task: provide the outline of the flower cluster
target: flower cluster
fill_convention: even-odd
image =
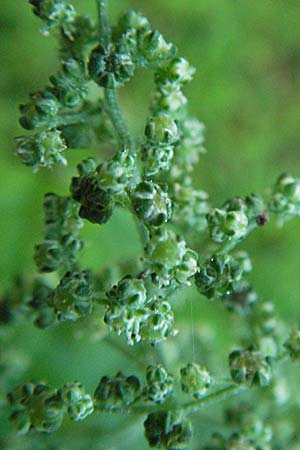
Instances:
[[[61,280],[58,286],[50,293],[48,300],[48,306],[53,309],[57,319],[60,322],[68,320],[74,321],[90,313],[92,309],[93,305],[92,279],[90,273],[86,271],[80,272],[67,272]]]
[[[264,356],[259,352],[252,348],[243,351],[237,350],[230,353],[229,358],[230,373],[233,381],[239,384],[266,386],[270,383],[272,376],[270,359]]]
[[[9,419],[14,423],[18,433],[21,434],[25,434],[30,431],[45,432],[50,433],[56,431],[60,426],[64,415],[63,401],[57,389],[54,389],[44,384],[26,383],[18,388],[13,392],[8,395],[9,403],[15,408]]]
[[[293,361],[299,361],[300,359],[300,331],[298,330],[293,330],[290,334],[289,338],[288,338],[284,344],[284,345],[288,352],[290,357]]]
[[[169,450],[176,449],[183,450],[187,450],[192,436],[192,429],[191,422],[180,414],[180,412],[171,412],[161,411],[159,412],[150,414],[144,423],[146,440],[148,440],[150,447],[156,447],[160,448],[163,447]]]
[[[152,298],[148,298],[146,288],[143,280],[129,277],[125,277],[107,293],[106,311],[104,320],[106,324],[120,334],[125,332],[128,343],[132,344],[141,340],[152,342],[158,342],[175,333],[174,326],[174,316],[168,302]]]
[[[264,203],[261,197],[255,194],[252,194],[244,199],[239,197],[237,197],[225,203],[222,208],[215,208],[210,211],[207,216],[208,229],[211,237],[215,242],[219,243],[230,240],[239,240],[245,237],[251,226],[257,225],[257,218],[265,211]]]
[[[300,212],[300,180],[288,174],[282,174],[278,179],[274,187],[270,202],[270,208],[271,212],[278,214],[281,222],[283,222],[294,216],[299,216]]]
[[[225,298],[234,292],[239,284],[243,273],[243,269],[238,262],[233,256],[226,254],[215,254],[206,260],[199,266],[199,270],[195,276],[195,283],[200,293],[210,299],[217,298]]]
[[[16,317],[25,317],[41,328],[67,321],[76,321],[102,308],[103,322],[118,335],[124,334],[128,345],[144,342],[136,349],[146,370],[145,382],[135,375],[126,376],[121,370],[114,376],[102,376],[93,396],[78,382],[68,382],[59,390],[42,383],[28,382],[7,395],[13,410],[10,417],[19,434],[48,433],[58,430],[66,413],[75,422],[83,420],[95,412],[144,414],[145,436],[150,446],[170,450],[189,448],[192,430],[188,416],[213,401],[255,386],[267,387],[277,375],[270,367],[288,355],[296,362],[300,359],[300,331],[293,331],[284,343],[281,336],[286,335],[275,316],[273,303],[262,301],[244,275],[253,270],[249,255],[234,249],[251,231],[268,223],[270,213],[277,215],[281,222],[300,214],[300,180],[285,174],[279,177],[268,201],[257,194],[229,199],[221,208],[211,208],[206,192],[194,186],[193,172],[204,151],[204,124],[189,113],[185,87],[196,71],[142,14],[133,11],[123,14],[115,27],[110,27],[105,0],[98,0],[100,32],[90,19],[79,15],[67,0],[30,0],[34,12],[44,23],[43,34],[53,32],[60,44],[60,65],[45,88],[31,94],[27,103],[20,106],[20,125],[31,134],[16,138],[17,152],[24,164],[35,170],[52,167],[59,162],[66,164],[65,149],[95,148],[104,143],[109,156],[98,160],[88,156],[77,165],[78,174],[71,179],[70,197],[49,193],[44,198],[45,222],[44,240],[36,246],[34,258],[40,274],[27,283],[18,278],[10,290],[0,301],[0,326],[10,326]],[[177,334],[171,302],[181,288],[190,287],[194,281],[199,293],[210,299],[218,299],[244,323],[240,341],[242,350],[234,350],[229,355],[230,383],[212,376],[207,368],[194,362],[182,365],[158,343]],[[80,269],[79,252],[83,245],[78,234],[85,220],[101,226],[109,221],[116,207],[124,208],[132,214],[141,234],[143,253],[135,262],[94,272]],[[132,137],[121,109],[117,90],[131,79],[138,67],[153,70],[155,86],[142,136]],[[233,416],[244,416],[243,410],[238,414],[229,414],[225,425],[231,428],[227,438],[215,433],[205,450],[270,449],[271,435],[268,428],[259,420],[233,422]],[[160,359],[180,368],[180,378],[176,380]],[[192,341],[203,338],[191,327]],[[154,346],[146,357],[144,351],[147,342]],[[176,353],[186,355],[186,342]],[[275,396],[272,384],[265,397]],[[207,367],[213,351],[207,351]],[[205,229],[212,240],[205,240]],[[100,98],[94,99],[98,88]],[[10,388],[5,378],[5,390]]]
[[[160,288],[167,288],[169,292],[181,285],[190,285],[190,280],[197,270],[197,265],[198,255],[192,250],[187,247],[186,242],[172,231],[164,229],[158,229],[151,233],[149,241],[145,250],[146,259],[145,264],[147,272],[150,276],[152,281]]]
[[[174,381],[174,377],[168,373],[166,369],[161,365],[159,364],[155,366],[148,366],[146,374],[147,383],[148,385],[145,391],[146,398],[151,401],[157,403],[162,403],[173,393]]]
[[[134,376],[125,377],[122,372],[118,372],[114,378],[111,378],[107,376],[102,377],[95,391],[94,398],[95,396],[95,409],[99,408],[111,411],[117,410],[128,407],[130,405],[134,402],[138,395],[140,390],[140,382],[138,378]]]
[[[180,372],[181,376],[181,387],[183,392],[192,396],[197,399],[201,398],[207,391],[210,387],[212,382],[212,378],[210,374],[205,367],[201,367],[195,363],[189,363],[187,366],[182,368]]]
[[[82,226],[82,222],[78,215],[78,208],[75,202],[70,197],[62,197],[52,193],[47,193],[44,198],[45,224],[45,238],[43,242],[35,246],[35,260],[39,270],[42,272],[50,272],[60,270],[63,274],[67,271],[71,271],[78,265],[78,252],[82,247],[82,243],[79,239],[78,235],[79,231]]]

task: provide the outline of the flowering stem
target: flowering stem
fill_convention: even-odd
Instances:
[[[127,123],[122,113],[117,92],[115,88],[105,88],[105,97],[107,108],[108,113],[110,117],[111,121],[118,136],[121,146],[127,148],[132,151],[134,150],[134,143],[129,131]]]
[[[219,401],[224,400],[232,396],[237,394],[246,389],[247,387],[235,384],[232,384],[223,388],[222,388],[217,391],[202,398],[201,399],[182,404],[175,402],[166,403],[165,405],[158,405],[152,406],[148,405],[134,406],[122,409],[117,409],[114,411],[109,411],[117,414],[138,415],[143,415],[152,413],[156,413],[163,410],[168,411],[181,411],[188,415],[196,413],[206,406]],[[97,406],[97,412],[107,412],[108,410],[104,408],[102,409]]]
[[[134,142],[130,134],[126,119],[124,117],[121,109],[117,91],[113,86],[112,88],[105,88],[105,97],[107,110],[114,128],[118,136],[119,142],[123,148],[127,148],[131,151],[134,151]],[[105,48],[109,47],[111,40],[111,32],[108,11],[108,0],[97,0],[100,32],[100,42]]]
[[[237,394],[246,389],[245,386],[234,384],[228,386],[219,390],[200,399],[196,401],[193,401],[181,406],[181,411],[184,411],[187,415],[192,414],[197,412],[205,406],[214,403],[218,401],[225,400],[230,397]]]

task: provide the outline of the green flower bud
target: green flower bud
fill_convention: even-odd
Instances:
[[[300,331],[298,330],[293,330],[290,334],[289,338],[288,338],[284,344],[284,346],[288,352],[290,357],[293,361],[299,362],[300,360]]]
[[[115,47],[110,46],[107,50],[101,45],[99,45],[91,51],[88,67],[89,73],[92,79],[99,85],[107,88],[111,88],[122,85],[132,77],[135,69],[135,65],[131,57],[130,53],[124,53],[124,51],[117,51]]]
[[[134,184],[137,178],[136,167],[136,162],[135,157],[131,155],[127,149],[117,152],[113,158],[100,164],[97,168],[97,178],[100,188],[110,193],[119,195],[124,194],[126,188],[130,189]]]
[[[88,158],[84,160],[83,160],[77,165],[77,169],[79,176],[80,177],[72,177],[71,182],[70,189],[72,196],[73,200],[80,201],[80,185],[82,180],[85,176],[94,175],[94,171],[95,172],[97,167],[97,163],[94,158]]]
[[[17,153],[20,157],[23,164],[32,167],[34,173],[42,167],[51,168],[55,163],[60,162],[65,165],[67,163],[65,158],[60,154],[67,148],[63,140],[62,140],[60,131],[54,129],[49,131],[44,131],[38,134],[26,136],[22,136],[15,139],[17,146]]]
[[[91,274],[87,271],[83,271],[81,272],[67,272],[60,282],[58,286],[53,290],[52,295],[48,298],[48,303],[54,310],[58,321],[62,322],[63,321],[70,320],[75,321],[91,312],[93,305],[92,281]]]
[[[156,75],[156,82],[159,83],[162,81],[167,80],[178,83],[183,84],[187,83],[191,81],[195,72],[195,68],[191,66],[185,58],[181,57],[177,57],[171,61],[167,68],[162,70],[158,71]]]
[[[201,398],[207,391],[211,385],[212,381],[212,377],[211,376],[205,367],[201,367],[195,363],[189,363],[185,368],[181,368],[180,372],[181,376],[181,388],[184,393],[191,395],[196,399]]]
[[[62,62],[62,66],[57,74],[50,77],[50,80],[55,88],[55,92],[59,100],[63,106],[69,108],[73,108],[81,105],[83,101],[87,94],[86,83],[87,85],[87,80],[84,66],[82,62],[75,59],[69,59]]]
[[[135,279],[129,276],[125,277],[107,293],[108,300],[111,304],[116,303],[121,303],[130,306],[139,307],[145,304],[147,299],[146,294],[146,290],[142,279]]]
[[[93,400],[91,396],[85,392],[85,390],[81,383],[74,382],[65,384],[61,391],[61,395],[71,419],[75,421],[79,421],[83,420],[91,414],[93,413],[94,409]]]
[[[82,226],[82,222],[78,215],[78,208],[75,202],[69,197],[61,197],[52,193],[47,193],[44,198],[45,222],[45,239],[43,243],[35,246],[35,261],[40,271],[45,272],[51,272],[59,269],[63,272],[74,269],[77,264],[77,256],[82,247],[82,243],[78,238],[79,230]]]
[[[161,34],[158,30],[150,31],[150,30],[142,34],[139,41],[139,49],[145,60],[145,63],[152,65],[155,67],[159,67],[174,57],[176,50],[172,43],[167,43]]]
[[[46,89],[46,90],[37,92],[30,95],[30,103],[24,105],[20,105],[20,111],[22,115],[20,119],[20,123],[23,128],[30,130],[32,130],[49,124],[58,113],[60,105],[56,97],[51,91]]]
[[[292,177],[291,175],[286,174],[282,174],[278,179],[275,185],[269,206],[271,211],[277,214],[281,214],[281,221],[287,220],[291,216],[300,216],[300,179]]]
[[[123,32],[129,29],[134,29],[139,31],[144,30],[144,31],[149,29],[150,25],[148,19],[140,13],[132,10],[131,10],[123,14],[119,20],[118,25],[122,32]]]
[[[248,196],[245,197],[245,202],[246,214],[249,222],[253,220],[254,219],[256,220],[259,215],[263,214],[263,213],[265,209],[265,205],[263,200],[261,196],[257,194],[253,193]]]
[[[141,14],[137,12],[133,11],[129,11],[122,15],[118,23],[117,27],[113,28],[113,34],[112,39],[116,44],[119,53],[123,53],[130,54],[132,59],[136,65],[144,65],[145,61],[138,48],[141,37],[145,32],[150,30],[150,25],[147,18]]]
[[[172,216],[173,221],[189,231],[201,232],[207,227],[206,216],[209,211],[209,206],[207,202],[208,198],[207,192],[195,190],[190,184],[186,186],[179,183],[174,183],[172,194],[169,194],[174,205],[174,212]]]
[[[44,242],[35,246],[34,260],[38,268],[41,272],[52,272],[58,269],[59,266],[63,257],[63,250],[59,242],[55,240],[45,240]]]
[[[37,279],[34,284],[31,298],[29,304],[30,307],[37,312],[37,316],[35,320],[35,325],[40,328],[45,328],[54,324],[56,320],[55,315],[53,311],[48,305],[48,299],[51,292],[51,288],[41,281],[42,280]]]
[[[133,403],[138,396],[140,391],[140,382],[138,378],[134,376],[125,377],[122,372],[118,372],[114,378],[110,378],[106,376],[102,377],[95,391],[94,398],[95,396],[95,408],[104,409],[108,411],[113,411],[128,407],[129,405]]]
[[[81,177],[92,174],[96,169],[97,165],[97,164],[94,158],[90,157],[86,159],[81,161],[77,166],[77,169],[80,177]]]
[[[104,319],[105,323],[112,328],[119,334],[125,332],[128,344],[133,345],[133,343],[141,341],[141,335],[140,328],[142,323],[148,319],[149,315],[149,311],[145,306],[147,302],[147,295],[143,280],[135,279],[129,277],[125,277],[106,294],[108,298],[108,307]]]
[[[153,145],[157,145],[166,144],[164,145],[174,144],[178,141],[179,137],[178,130],[176,123],[169,115],[165,114],[161,114],[156,116],[150,117],[147,123],[145,130],[145,135],[149,143]]]
[[[185,179],[187,172],[191,172],[193,170],[194,166],[199,160],[200,154],[206,152],[205,148],[203,147],[205,126],[197,118],[185,118],[184,120],[180,120],[180,129],[181,139],[178,146],[175,149],[173,164],[171,170],[172,179],[176,180],[180,179],[180,184],[183,185],[182,178]],[[187,183],[183,183],[188,185],[191,184],[191,180]]]
[[[82,242],[74,237],[70,234],[63,235],[60,240],[48,239],[35,246],[34,260],[40,272],[52,272],[62,268],[62,271],[71,270],[77,265],[78,254],[82,247]]]
[[[147,257],[146,262],[147,271],[151,274],[151,279],[160,287],[167,287],[173,284],[177,285],[184,284],[190,285],[190,278],[197,272],[197,262],[198,258],[197,254],[186,246],[186,242],[172,231],[162,230],[158,230],[151,233],[150,240],[146,248],[146,253]]]
[[[60,53],[64,59],[72,58],[76,58],[83,61],[86,61],[88,54],[92,45],[97,42],[98,34],[98,28],[96,24],[88,17],[80,16],[76,15],[74,19],[70,28],[70,33],[66,34],[64,33],[60,34],[60,38],[61,46]]]
[[[146,377],[148,386],[145,391],[146,396],[147,394],[147,399],[156,403],[163,403],[167,398],[171,396],[173,392],[174,378],[172,375],[170,375],[162,365],[159,364],[155,366],[148,366],[147,368]]]
[[[78,206],[70,197],[62,196],[52,193],[47,193],[44,197],[45,226],[46,237],[59,240],[66,234],[70,233],[76,236],[83,224],[81,219],[78,216]]]
[[[240,384],[245,384],[249,386],[258,385],[265,387],[271,382],[272,375],[270,361],[268,357],[265,357],[260,353],[252,348],[243,351],[237,349],[229,354],[229,363],[231,376],[234,382]]]
[[[211,238],[216,242],[222,242],[227,239],[235,239],[237,240],[242,238],[246,235],[248,226],[248,221],[247,217],[244,212],[240,211],[231,211],[227,212],[221,209],[215,208],[208,213],[207,218],[208,225]]]
[[[151,144],[147,144],[147,143],[142,146],[142,160],[144,164],[144,171],[146,176],[151,178],[152,176],[157,174],[162,171],[167,171],[170,169],[172,160],[174,155],[173,145],[158,146]]]
[[[149,415],[144,423],[145,431],[145,435],[150,447],[165,448],[169,450],[187,450],[189,447],[190,441],[192,437],[192,426],[189,420],[181,415],[179,412],[172,412],[160,411],[158,412],[149,414]]]
[[[195,280],[196,286],[201,294],[205,295],[208,298],[224,298],[234,292],[242,276],[242,270],[238,263],[232,256],[225,254],[215,254],[200,265],[199,270],[195,276]]]
[[[65,34],[69,35],[72,30],[72,24],[75,18],[76,14],[74,7],[69,3],[65,0],[28,0],[33,6],[33,12],[45,22],[45,26],[41,30],[43,34],[48,35],[51,30],[61,28]]]
[[[100,188],[96,175],[90,175],[82,178],[79,183],[76,178],[72,180],[71,189],[73,199],[81,203],[81,206],[79,212],[80,217],[84,218],[93,223],[103,224],[109,220],[112,214],[113,201],[111,195],[107,192]]]
[[[60,427],[64,413],[64,406],[59,391],[43,384],[38,384],[28,383],[21,386],[14,391],[8,394],[8,399],[11,405],[15,408],[9,419],[13,422],[17,429],[18,434],[26,434],[30,431],[38,432],[51,433],[55,431]]]
[[[222,209],[214,208],[207,216],[208,226],[211,238],[216,242],[222,242],[234,239],[236,240],[241,239],[248,233],[249,225],[255,224],[260,225],[264,225],[267,218],[267,216],[261,224],[262,215],[264,211],[264,203],[261,197],[256,194],[252,194],[244,199],[239,197],[236,197],[228,201],[224,204]]]
[[[174,327],[174,315],[171,308],[170,304],[166,301],[159,300],[150,304],[147,308],[147,312],[148,316],[141,324],[140,331],[141,339],[154,344],[164,340],[170,336],[174,336],[177,334],[177,330]]]
[[[173,82],[167,81],[160,85],[159,85],[152,102],[152,110],[156,112],[162,111],[167,114],[170,114],[174,118],[182,120],[186,113],[187,99],[182,92],[180,84]]]
[[[132,193],[132,202],[133,208],[139,218],[147,224],[154,226],[159,226],[165,223],[170,219],[172,212],[172,206],[171,201],[166,192],[164,192],[160,186],[151,182],[144,181],[139,184]]]

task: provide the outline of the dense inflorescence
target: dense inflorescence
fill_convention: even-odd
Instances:
[[[16,138],[17,152],[22,162],[36,171],[46,168],[54,169],[57,163],[67,164],[68,154],[73,148],[92,148],[95,143],[111,150],[107,159],[99,160],[88,156],[77,165],[77,175],[72,176],[69,195],[47,193],[44,198],[45,227],[43,241],[35,247],[34,258],[39,274],[27,281],[19,277],[0,301],[0,326],[16,323],[22,317],[41,328],[77,321],[93,313],[100,329],[99,314],[107,330],[124,336],[128,345],[153,344],[149,357],[143,352],[144,381],[139,375],[125,375],[120,371],[114,376],[102,376],[93,395],[88,393],[80,382],[67,382],[60,390],[36,381],[22,384],[7,395],[12,411],[10,418],[19,434],[52,433],[60,427],[66,414],[75,422],[83,420],[93,413],[143,414],[145,436],[150,446],[170,450],[191,448],[192,426],[188,416],[212,402],[257,386],[265,388],[269,414],[273,405],[284,397],[276,384],[282,381],[276,370],[276,365],[287,356],[298,363],[300,359],[300,331],[295,329],[287,336],[285,327],[275,318],[274,303],[262,301],[248,279],[253,264],[246,251],[234,250],[252,231],[268,224],[269,219],[276,215],[280,223],[300,214],[300,180],[286,173],[279,177],[267,200],[255,192],[245,197],[234,197],[218,208],[211,208],[207,192],[194,188],[193,171],[204,149],[204,125],[189,113],[184,88],[192,79],[195,70],[141,13],[130,11],[123,14],[116,25],[110,29],[106,0],[98,0],[100,33],[96,24],[88,18],[79,15],[67,0],[30,0],[34,13],[43,23],[42,34],[54,33],[60,45],[60,65],[45,88],[31,94],[27,103],[20,106],[20,125],[30,133]],[[214,374],[209,368],[211,352],[205,348],[205,362],[186,361],[187,352],[178,345],[178,352],[185,360],[184,365],[176,361],[171,372],[161,361],[164,350],[159,343],[177,335],[172,301],[181,289],[184,294],[192,284],[202,296],[223,304],[244,327],[239,337],[239,345],[228,354],[229,368]],[[143,254],[138,262],[97,272],[81,267],[80,251],[84,245],[79,233],[87,220],[97,227],[109,222],[116,208],[124,208],[131,213],[138,226],[142,240]],[[142,136],[132,137],[120,107],[117,89],[130,81],[138,68],[153,70],[155,86]],[[271,450],[272,434],[269,427],[253,416],[242,423],[245,410],[241,407],[228,415],[226,424],[233,433],[227,437],[217,432],[203,449],[209,450],[242,449]],[[0,390],[0,401],[16,375],[8,369],[11,362],[8,351],[0,357],[0,365],[4,370],[4,388]],[[287,448],[296,436],[296,427],[279,438],[285,443],[275,448]],[[99,89],[99,99],[91,101],[91,90]],[[208,244],[202,244],[209,234]]]

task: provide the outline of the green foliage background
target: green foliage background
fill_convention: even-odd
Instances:
[[[218,206],[229,197],[264,190],[273,184],[279,174],[287,170],[299,177],[300,157],[300,42],[299,37],[300,3],[296,0],[111,0],[111,18],[130,7],[142,11],[167,38],[178,46],[180,51],[198,70],[188,90],[192,112],[207,125],[206,144],[208,153],[202,157],[196,171],[197,186],[209,192],[212,205]],[[0,29],[1,70],[0,77],[0,138],[1,142],[0,167],[1,210],[0,231],[1,248],[0,257],[1,291],[9,287],[12,277],[19,272],[31,273],[35,270],[32,258],[34,244],[41,240],[43,215],[42,208],[43,194],[48,191],[66,192],[76,164],[87,153],[75,151],[68,169],[56,168],[51,172],[41,171],[33,176],[27,167],[21,165],[14,153],[13,137],[22,132],[18,122],[18,104],[27,100],[28,93],[47,83],[48,75],[56,70],[55,40],[39,36],[40,21],[32,15],[27,1],[1,0]],[[126,373],[136,369],[134,359],[129,359],[105,339],[92,342],[82,326],[80,339],[75,332],[76,326],[63,325],[55,330],[38,331],[29,324],[19,328],[13,340],[28,361],[28,367],[23,377],[43,378],[58,385],[73,379],[79,379],[92,389],[104,373],[112,374],[123,366]],[[294,326],[299,319],[300,269],[299,223],[293,221],[280,230],[273,223],[251,235],[245,245],[254,262],[253,281],[263,298],[272,300],[281,316]],[[131,450],[148,448],[142,436],[141,420],[97,417],[80,424],[66,424],[56,437],[64,449]],[[227,353],[234,345],[235,328],[240,324],[224,309],[188,291],[176,303],[177,325],[182,334],[190,329],[190,300],[193,305],[193,320],[196,333],[207,338],[208,346],[196,348],[197,360],[205,360],[212,341],[221,349],[216,357],[216,367],[225,366]],[[89,242],[83,257],[87,265],[97,268],[128,257],[137,258],[141,249],[132,218],[120,210],[109,224],[101,227],[86,225],[84,233]],[[152,84],[149,76],[140,72],[130,84],[121,90],[121,100],[132,129],[137,133],[142,130],[147,111],[147,96]],[[194,419],[197,429],[196,448],[214,426],[215,411],[211,408],[204,422],[199,418]],[[74,5],[81,12],[95,14],[95,2],[91,0],[73,0]],[[180,340],[180,335],[167,348],[169,360]],[[23,448],[18,438],[12,449]],[[191,357],[191,353],[181,355],[184,362]],[[6,418],[2,418],[2,430],[7,429]],[[74,429],[82,435],[82,441],[77,440]],[[135,355],[147,351],[146,346]]]

